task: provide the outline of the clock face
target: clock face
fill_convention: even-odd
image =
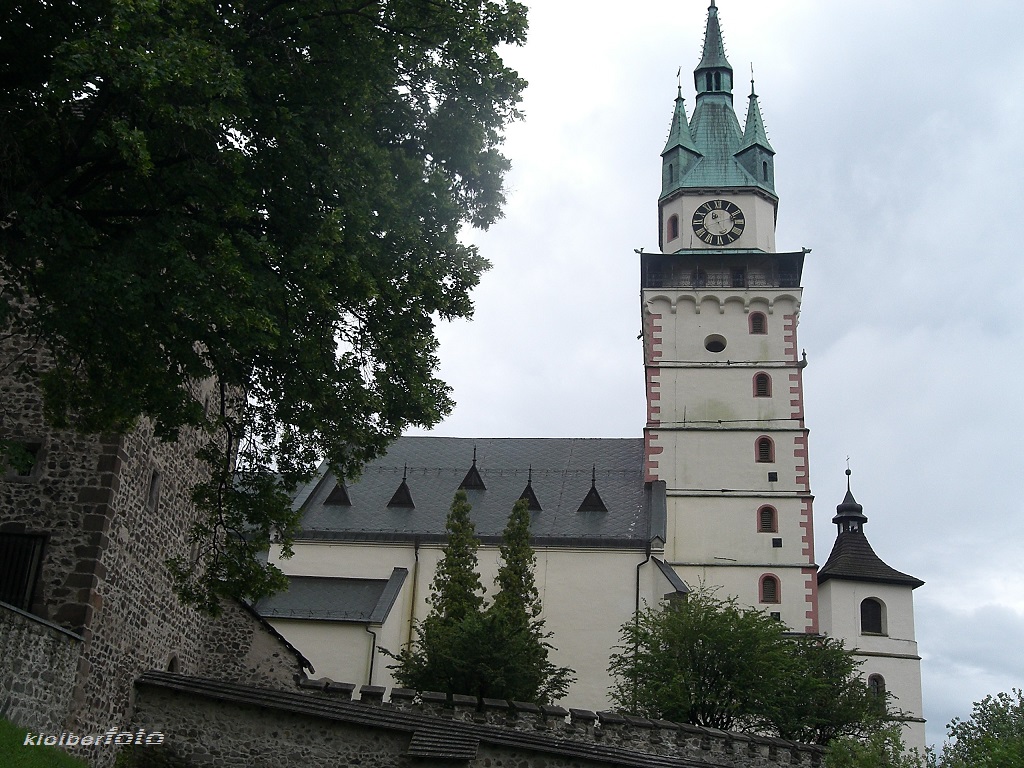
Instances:
[[[703,203],[694,212],[692,220],[692,227],[696,235],[706,244],[716,246],[724,246],[732,243],[742,235],[745,225],[744,215],[739,207],[733,203],[725,200],[715,199]]]

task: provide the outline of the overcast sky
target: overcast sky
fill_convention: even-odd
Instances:
[[[819,566],[828,556],[836,531],[829,521],[845,491],[846,456],[850,456],[854,493],[868,515],[867,536],[885,562],[928,582],[915,593],[929,743],[940,742],[953,715],[968,716],[973,700],[1024,683],[1024,570],[1021,455],[1024,322],[1014,320],[1024,288],[1021,205],[1024,200],[1024,6],[1017,1],[719,0],[720,20],[737,84],[737,112],[743,121],[751,62],[770,141],[776,151],[779,251],[813,248],[806,262],[798,344],[808,352],[805,393]],[[637,3],[533,0],[528,44],[506,58],[530,82],[523,105],[525,119],[508,129],[506,150],[513,163],[505,219],[473,239],[494,266],[475,293],[476,319],[442,328],[442,377],[453,386],[458,408],[434,434],[469,436],[641,436],[645,415],[636,247],[656,252],[661,150],[670,124],[679,66],[689,115],[694,105],[692,71],[700,57],[708,0],[645,0]]]

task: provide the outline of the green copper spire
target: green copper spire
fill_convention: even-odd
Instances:
[[[677,93],[674,112],[667,141],[663,151],[663,155],[673,148],[680,147],[690,150],[695,153],[699,153],[693,142],[685,109],[685,102],[679,86]]]
[[[774,151],[767,137],[759,104],[752,77],[746,120],[742,141],[734,156],[760,187],[774,193]]]
[[[754,80],[752,76],[751,81],[751,92],[748,98],[748,106],[742,144],[741,143],[740,151],[754,145],[758,145],[774,153],[766,134],[757,96],[754,86]]]
[[[733,70],[726,57],[715,1],[711,0],[711,4],[708,9],[708,14],[702,58],[694,72],[695,87],[699,97],[703,93],[722,92],[731,94],[732,90]]]
[[[700,153],[697,149],[691,134],[680,86],[677,91],[673,116],[667,141],[662,153],[663,163],[663,182],[662,195],[667,194],[679,187],[679,182],[700,158]]]
[[[712,0],[708,13],[702,57],[694,73],[697,94],[692,116],[687,120],[680,89],[668,141],[662,153],[663,171],[662,201],[685,189],[759,188],[774,197],[774,151],[768,141],[756,95],[752,87],[745,128],[741,129],[733,104],[733,70],[726,57],[716,3]]]

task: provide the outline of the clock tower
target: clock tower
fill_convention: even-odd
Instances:
[[[663,155],[662,191],[658,202],[659,254],[641,254],[642,300],[648,417],[644,434],[647,479],[665,483],[667,514],[666,559],[689,585],[704,584],[777,616],[792,632],[818,632],[817,586],[802,388],[803,359],[796,342],[804,251],[776,252],[775,229],[778,202],[774,182],[774,153],[766,133],[752,80],[742,129],[734,108],[732,68],[726,56],[715,1],[711,0],[701,60],[694,71],[696,102],[689,119],[680,86]]]

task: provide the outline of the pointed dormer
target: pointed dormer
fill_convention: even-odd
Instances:
[[[828,580],[833,579],[910,586],[913,590],[925,583],[921,580],[891,568],[878,557],[865,536],[863,528],[867,521],[863,508],[855,499],[850,488],[850,470],[847,470],[848,488],[843,502],[837,506],[837,514],[832,518],[838,529],[837,538],[830,556],[817,575],[819,585]]]
[[[774,151],[768,140],[752,76],[745,127],[740,148],[735,154],[736,158],[759,186],[774,194]]]
[[[592,485],[577,511],[578,512],[606,512],[608,511],[596,487],[596,464],[592,469]]]
[[[403,470],[403,477],[399,486],[388,503],[388,508],[406,508],[411,509],[416,507],[412,497],[410,488],[407,483],[407,466]]]
[[[528,509],[531,511],[543,511],[532,485],[532,465],[529,469],[528,481],[526,486],[519,498],[519,500],[527,500],[528,504]]]
[[[474,445],[473,453],[473,457],[471,466],[459,487],[462,490],[487,490],[484,482],[477,468],[476,449]]]
[[[699,102],[702,94],[719,93],[728,95],[729,103],[732,104],[732,92],[733,70],[726,57],[715,0],[711,0],[708,12],[702,58],[694,72],[694,80]]]

